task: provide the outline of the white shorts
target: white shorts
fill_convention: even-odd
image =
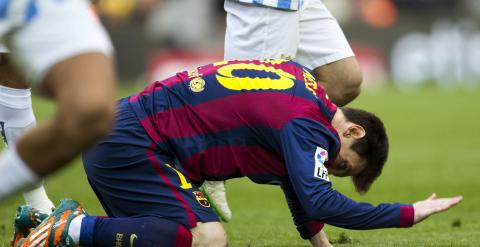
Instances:
[[[328,10],[321,0],[304,0],[302,7],[297,11],[285,11],[273,8],[250,4],[241,3],[234,1],[226,0],[224,6],[227,13],[227,28],[225,38],[225,60],[240,59],[290,58],[311,69],[349,57],[355,56],[346,38],[337,21]]]
[[[90,8],[89,2],[82,0],[5,0],[0,2],[0,34],[1,42],[5,44],[19,68],[31,83],[40,82],[51,67],[57,63],[76,55],[88,52],[100,52],[110,56],[114,50],[107,34]]]

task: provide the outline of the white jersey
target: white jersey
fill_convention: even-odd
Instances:
[[[293,10],[291,11],[299,10],[301,7],[303,0],[231,0],[229,1],[234,1],[251,4],[260,5],[261,5],[278,9],[287,10]]]
[[[0,0],[0,40],[8,49],[19,68],[30,82],[41,81],[49,69],[57,63],[76,55],[88,52],[99,52],[111,55],[113,49],[107,34],[90,8],[90,2],[83,0]]]

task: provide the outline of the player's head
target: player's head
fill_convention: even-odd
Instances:
[[[341,110],[345,118],[341,127],[337,129],[341,142],[341,148],[337,159],[334,163],[330,165],[328,169],[331,174],[338,176],[351,176],[354,184],[358,192],[363,193],[367,192],[370,187],[375,180],[381,173],[383,167],[387,159],[389,146],[388,139],[384,126],[381,120],[373,114],[362,110],[344,107]]]

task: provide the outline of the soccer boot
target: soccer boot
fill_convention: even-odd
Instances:
[[[73,246],[74,244],[73,240],[68,234],[69,226],[73,219],[81,215],[87,215],[78,202],[71,199],[63,199],[57,208],[52,213],[49,217],[44,220],[41,224],[31,231],[29,235],[25,239],[20,247],[60,247]]]
[[[28,205],[23,205],[18,207],[16,215],[14,222],[14,236],[10,242],[10,246],[15,247],[20,246],[23,239],[28,236],[31,230],[39,225],[42,221],[48,217],[48,214],[42,213],[38,210],[35,209]]]
[[[226,198],[225,183],[224,181],[205,181],[200,188],[209,201],[212,206],[222,222],[228,222],[232,219],[232,214],[230,209]]]

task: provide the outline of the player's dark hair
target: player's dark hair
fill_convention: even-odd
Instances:
[[[353,143],[351,147],[360,157],[366,160],[366,165],[363,171],[352,177],[352,179],[357,191],[361,194],[365,194],[373,183],[381,173],[388,156],[389,144],[387,135],[382,121],[378,117],[373,114],[363,110],[345,107],[341,108],[346,119],[351,122],[362,126],[366,132],[365,136]]]

